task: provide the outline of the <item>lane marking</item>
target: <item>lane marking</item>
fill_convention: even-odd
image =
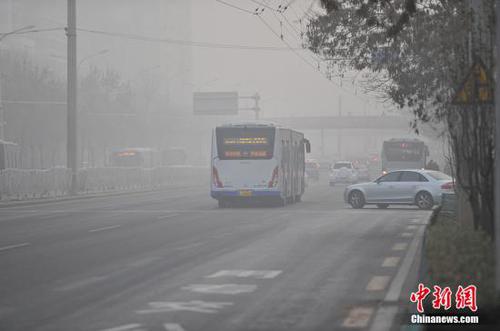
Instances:
[[[89,230],[88,232],[92,233],[95,232],[99,232],[113,229],[121,227],[121,225],[112,225],[114,226],[110,226],[98,228]]]
[[[193,292],[209,294],[219,294],[234,295],[244,293],[250,293],[256,290],[257,286],[256,285],[242,284],[193,284],[181,288]]]
[[[173,249],[177,250],[186,250],[194,248],[201,246],[205,244],[205,242],[194,242],[196,243],[189,244],[182,246],[180,246]]]
[[[126,325],[119,326],[117,327],[109,328],[101,330],[102,331],[126,331],[130,330],[139,331],[144,331],[146,330],[141,328],[141,324],[128,324]]]
[[[127,264],[128,267],[134,268],[143,267],[149,264],[157,261],[161,259],[160,257],[146,257]]]
[[[399,243],[395,243],[392,248],[392,250],[397,251],[401,251],[406,249],[408,245],[407,243],[401,242]]]
[[[68,285],[63,286],[55,288],[55,291],[59,291],[61,292],[74,290],[87,286],[91,285],[106,279],[109,277],[107,276],[94,276],[96,277],[91,277],[87,279],[83,279],[83,280],[68,284]]]
[[[40,220],[45,220],[53,218],[62,214],[57,214],[53,213],[55,214],[45,215],[37,217]]]
[[[407,228],[409,230],[414,230],[418,228],[418,226],[416,225],[408,225]]]
[[[405,281],[407,278],[413,263],[414,263],[417,252],[426,227],[422,226],[418,230],[410,245],[408,250],[398,271],[391,283],[384,299],[384,302],[393,304],[397,303],[401,294]],[[374,321],[369,331],[382,331],[389,330],[391,327],[398,311],[398,305],[393,305],[391,306],[381,306],[377,311]]]
[[[401,235],[401,237],[405,238],[409,238],[413,236],[413,233],[409,232],[403,232]]]
[[[389,282],[390,278],[389,276],[373,276],[367,285],[366,288],[367,291],[380,291],[384,290],[387,286]]]
[[[222,270],[210,275],[204,277],[207,278],[230,277],[244,278],[249,277],[259,279],[272,279],[276,277],[283,272],[280,270]]]
[[[178,324],[170,323],[166,323],[162,326],[168,331],[185,331],[185,329],[181,326]]]
[[[0,248],[0,252],[14,249],[28,246],[31,244],[29,243],[20,243],[22,244],[17,244],[1,247]]]
[[[400,260],[400,257],[386,257],[383,262],[382,265],[382,267],[396,267],[398,264]]]
[[[348,315],[343,322],[342,326],[346,328],[363,328],[367,327],[374,310],[373,308],[365,307],[355,307],[350,310]]]
[[[201,313],[212,314],[218,313],[218,311],[228,306],[232,306],[234,304],[231,302],[209,302],[194,300],[195,301],[183,302],[149,302],[150,309],[136,311],[137,314],[142,314],[161,313],[168,312],[185,311]]]
[[[170,214],[166,215],[158,216],[157,219],[161,220],[170,218],[175,217],[181,215],[179,214]]]

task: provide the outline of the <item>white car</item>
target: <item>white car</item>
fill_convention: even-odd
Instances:
[[[346,188],[344,194],[344,200],[354,208],[362,208],[367,204],[374,204],[379,208],[387,208],[390,204],[405,205],[415,205],[422,209],[430,209],[435,205],[441,203],[443,193],[454,193],[454,182],[453,178],[439,171],[411,169],[407,170],[399,170],[390,172],[371,182],[351,185]]]
[[[329,182],[330,186],[333,186],[338,183],[350,183],[350,184],[358,182],[358,173],[352,162],[348,161],[337,161],[333,166],[330,173]]]

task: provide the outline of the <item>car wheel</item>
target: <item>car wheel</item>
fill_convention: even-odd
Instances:
[[[349,197],[349,202],[354,209],[359,209],[364,207],[365,201],[363,193],[360,191],[356,190],[352,192],[351,193]]]
[[[380,209],[384,209],[388,208],[389,204],[377,204],[376,206]]]
[[[434,204],[434,202],[431,194],[427,192],[422,191],[417,194],[415,200],[416,205],[421,209],[423,209],[427,210],[432,208]]]

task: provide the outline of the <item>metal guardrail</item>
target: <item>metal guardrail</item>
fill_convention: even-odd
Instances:
[[[78,193],[93,193],[111,191],[120,191],[144,189],[151,189],[172,186],[190,186],[208,183],[208,168],[192,166],[170,166],[145,169],[141,168],[89,168],[79,170],[78,179]],[[14,199],[18,200],[48,197],[55,197],[68,195],[71,181],[70,169],[60,167],[48,169],[6,169],[0,171],[0,199]]]

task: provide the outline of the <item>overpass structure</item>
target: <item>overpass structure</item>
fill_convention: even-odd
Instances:
[[[337,159],[355,157],[361,155],[366,155],[380,151],[383,141],[389,138],[414,136],[410,127],[410,118],[405,116],[388,115],[372,116],[362,116],[349,115],[345,116],[316,116],[294,117],[271,117],[263,119],[265,120],[280,125],[307,132],[309,138],[317,148],[313,149],[314,157]]]
[[[410,121],[406,116],[382,115],[380,116],[321,116],[299,117],[281,117],[265,118],[264,120],[288,127],[304,130],[347,129],[381,130],[408,130]]]

